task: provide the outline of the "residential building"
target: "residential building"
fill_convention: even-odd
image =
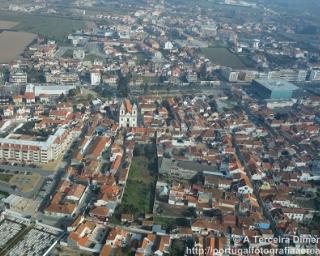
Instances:
[[[27,82],[27,73],[23,72],[11,72],[9,78],[9,82],[19,84],[26,84]]]

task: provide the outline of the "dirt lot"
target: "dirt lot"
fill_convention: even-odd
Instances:
[[[48,163],[38,164],[40,168],[44,169],[45,170],[52,171],[56,171],[59,167],[61,164],[63,160],[63,155],[61,156],[57,159],[55,161],[51,161]]]
[[[22,174],[17,174],[12,177],[9,182],[9,183],[11,186],[15,186],[20,190],[25,192],[29,192],[33,190],[41,179],[41,175],[39,174],[34,173],[26,175]]]
[[[0,29],[9,29],[14,27],[18,25],[20,23],[16,22],[3,20],[0,20]]]
[[[8,63],[19,56],[25,49],[36,37],[36,35],[31,33],[21,32],[17,32],[5,31],[1,33],[0,34],[0,63]]]

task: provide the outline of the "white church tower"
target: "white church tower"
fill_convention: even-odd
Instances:
[[[129,100],[124,100],[121,105],[120,109],[119,118],[119,123],[120,127],[137,127],[137,123],[138,111],[137,106],[136,104],[132,104]]]

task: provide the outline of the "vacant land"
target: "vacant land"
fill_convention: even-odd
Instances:
[[[233,68],[245,68],[246,66],[237,55],[231,52],[227,49],[222,47],[217,48],[213,47],[209,47],[207,48],[202,48],[202,53],[209,59],[210,59],[213,63]]]
[[[13,176],[10,180],[9,184],[12,186],[15,186],[20,190],[24,192],[31,192],[37,185],[41,180],[41,175],[36,173],[34,173],[27,175],[21,174],[17,174]]]
[[[0,181],[7,182],[9,182],[13,176],[13,175],[10,174],[0,173]]]
[[[16,22],[20,23],[10,29],[19,31],[23,31],[33,33],[55,40],[59,41],[63,41],[68,34],[72,32],[82,28],[84,26],[84,22],[81,20],[77,20],[65,18],[46,16],[35,15],[21,14],[6,12],[0,12],[0,20],[3,20]]]
[[[138,217],[138,215],[152,211],[154,198],[155,186],[155,182],[157,175],[157,163],[154,145],[146,145],[145,147],[137,146],[142,148],[139,153],[134,156],[131,167],[130,167],[128,179],[126,185],[125,191],[123,196],[121,208],[120,212],[126,212],[135,213]]]
[[[21,32],[17,32],[5,31],[1,33],[0,34],[0,63],[8,63],[19,56],[25,49],[36,37],[36,35],[31,33]]]
[[[161,227],[167,231],[170,231],[178,227],[189,227],[190,225],[190,221],[184,218],[170,218],[158,216],[155,216],[153,219],[154,223],[163,226]]]
[[[53,250],[53,255],[66,256],[92,256],[92,254],[84,252],[78,250],[74,250],[70,248],[65,246],[57,245]]]
[[[14,27],[18,25],[18,22],[7,21],[5,20],[0,20],[0,29],[9,29]]]

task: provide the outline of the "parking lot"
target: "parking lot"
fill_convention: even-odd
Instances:
[[[22,174],[14,175],[11,179],[9,183],[11,186],[15,186],[20,190],[24,192],[29,192],[33,190],[38,184],[41,180],[42,176],[38,174],[34,173],[29,173],[31,174]]]
[[[14,238],[18,233],[24,229],[24,226],[20,224],[10,221],[5,219],[5,220],[2,221],[0,225],[0,248],[4,248],[10,240]]]
[[[0,183],[1,190],[10,194],[15,194],[20,196],[24,196],[29,198],[33,198],[37,194],[43,183],[46,177],[53,174],[52,172],[40,169],[39,168],[25,167],[13,165],[0,165],[0,178],[1,176]]]
[[[16,244],[9,252],[7,255],[12,256],[19,256],[24,255],[26,256],[43,255],[50,246],[56,241],[57,237],[54,235],[35,229],[31,229],[24,237],[21,241]]]

